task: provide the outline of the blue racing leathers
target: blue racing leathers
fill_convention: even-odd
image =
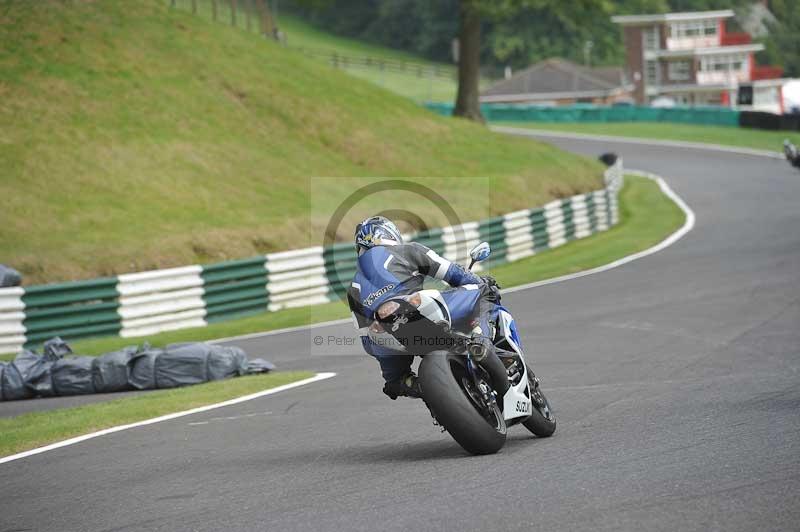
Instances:
[[[426,277],[438,278],[456,289],[442,292],[449,309],[453,327],[459,329],[472,327],[476,320],[483,331],[489,331],[488,321],[496,305],[491,300],[492,293],[478,276],[459,265],[440,256],[434,251],[418,243],[411,243],[388,246],[376,246],[362,253],[357,260],[357,271],[348,290],[348,302],[353,315],[354,325],[359,331],[364,349],[379,361],[384,379],[389,382],[401,379],[411,371],[413,355],[407,354],[401,345],[375,341],[369,334],[369,326],[375,321],[375,312],[381,304],[389,298],[413,293],[422,289]]]

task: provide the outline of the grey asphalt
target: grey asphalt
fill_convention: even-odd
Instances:
[[[681,149],[560,140],[554,144],[592,156],[609,149],[624,155],[627,166],[661,173],[697,214],[697,227],[673,246],[657,254],[604,273],[508,295],[504,299],[520,323],[525,344],[558,415],[559,427],[552,439],[536,439],[520,427],[511,428],[507,445],[497,456],[471,457],[432,425],[424,405],[414,400],[390,401],[381,394],[377,364],[353,347],[315,348],[312,337],[351,335],[348,325],[235,342],[245,348],[265,353],[282,367],[337,371],[338,377],[215,411],[126,431],[0,465],[0,531],[211,530],[384,530],[800,530],[800,173],[778,160]]]

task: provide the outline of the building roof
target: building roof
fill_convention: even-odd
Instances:
[[[484,91],[481,96],[481,101],[488,102],[555,99],[575,97],[601,97],[629,90],[633,87],[627,83],[622,67],[584,67],[563,59],[554,58],[543,61],[518,72],[508,79],[499,81]]]
[[[735,14],[733,10],[719,10],[715,11],[684,12],[676,13],[632,15],[613,16],[611,20],[616,23],[624,25],[635,25],[662,22],[693,21],[698,20],[720,19],[733,17]]]

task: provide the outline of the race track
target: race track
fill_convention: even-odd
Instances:
[[[519,321],[528,352],[559,417],[555,437],[539,440],[520,427],[510,429],[508,445],[496,456],[470,457],[432,425],[424,404],[411,400],[389,401],[381,392],[377,364],[352,346],[326,356],[311,355],[312,336],[351,333],[350,324],[239,341],[252,355],[266,355],[284,369],[304,368],[339,373],[331,379],[231,407],[114,434],[0,465],[0,531],[187,530],[366,531],[485,530],[800,530],[800,173],[777,159],[694,150],[554,139],[560,147],[591,155],[610,150],[623,154],[627,167],[660,173],[697,213],[696,229],[666,250],[607,272],[508,295],[503,299]]]

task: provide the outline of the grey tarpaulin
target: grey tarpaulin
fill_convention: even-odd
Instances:
[[[261,358],[257,358],[248,361],[247,366],[247,373],[250,374],[265,373],[275,369],[275,365],[272,363]]]
[[[43,351],[45,358],[52,360],[57,360],[65,356],[70,355],[73,353],[71,349],[67,343],[59,337],[55,337],[46,341],[43,346]]]
[[[0,263],[0,288],[6,287],[10,287],[19,286],[22,278],[20,273],[16,270]]]
[[[153,348],[146,344],[141,347],[133,346],[97,357],[64,356],[73,353],[68,345],[58,338],[46,342],[43,355],[26,350],[19,354],[13,362],[0,365],[0,400],[13,400],[40,396],[69,395],[120,391],[134,389],[170,388],[216,380],[252,373],[262,373],[274,369],[274,365],[262,359],[248,360],[246,354],[240,348],[201,343],[172,344],[163,349]]]
[[[158,388],[155,375],[155,368],[156,362],[163,350],[151,348],[145,343],[144,350],[136,354],[133,360],[133,364],[129,378],[129,384],[135,388],[141,390]]]
[[[24,350],[15,359],[12,364],[18,371],[28,392],[34,396],[54,396],[50,369],[54,361],[45,356],[40,355],[32,351]]]
[[[222,379],[247,374],[248,362],[246,354],[239,348],[200,343],[169,344],[165,349],[147,349],[136,355],[130,382],[137,389],[168,388]]]
[[[24,399],[34,396],[25,386],[24,380],[14,363],[3,364],[0,386],[0,399],[6,401]]]
[[[95,393],[92,370],[94,357],[83,356],[85,357],[73,357],[63,358],[54,362],[51,367],[51,377],[54,395],[75,395]]]
[[[94,388],[97,393],[117,392],[132,389],[130,382],[130,376],[133,366],[134,357],[138,350],[138,346],[131,346],[119,351],[107,353],[95,358],[92,370]]]

